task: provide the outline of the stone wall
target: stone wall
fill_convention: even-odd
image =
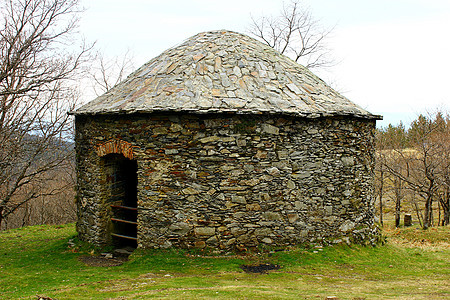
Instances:
[[[98,244],[109,243],[109,211],[103,162],[96,149],[107,141],[121,140],[132,145],[134,158],[138,164],[138,246],[143,247],[165,248],[169,247],[196,248],[210,247],[226,251],[251,249],[260,245],[270,245],[276,247],[312,242],[336,243],[341,242],[371,243],[377,239],[377,232],[373,222],[374,216],[373,208],[374,120],[347,118],[328,118],[306,119],[284,116],[230,115],[143,114],[139,115],[76,116],[76,142],[78,175],[78,231],[81,239]]]

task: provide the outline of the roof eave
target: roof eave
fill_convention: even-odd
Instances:
[[[175,113],[198,114],[229,114],[252,115],[259,115],[263,114],[272,115],[284,115],[311,119],[329,117],[352,117],[364,119],[378,120],[382,120],[384,116],[372,114],[360,114],[340,112],[330,113],[324,113],[316,112],[312,113],[304,112],[287,112],[265,111],[256,111],[225,109],[212,109],[204,110],[194,109],[190,110],[186,109],[180,110],[182,109],[154,109],[152,110],[132,110],[102,111],[88,112],[90,111],[72,111],[68,113],[70,115],[81,116],[114,115],[122,115],[141,114],[164,113]]]

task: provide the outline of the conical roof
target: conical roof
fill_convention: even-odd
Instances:
[[[223,30],[200,33],[188,39],[180,45],[167,50],[144,65],[106,93],[76,110],[73,114],[96,114],[141,113],[164,111],[202,113],[213,113],[228,112],[242,114],[285,114],[313,118],[324,116],[340,116],[347,115],[372,119],[381,118],[359,107],[332,89],[307,69],[268,46],[254,39],[239,33]]]

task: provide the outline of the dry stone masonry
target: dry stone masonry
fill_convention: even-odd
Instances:
[[[334,91],[306,69],[252,38],[230,31],[215,31],[196,35],[179,46],[166,51],[142,67],[109,92],[75,111],[78,190],[77,198],[79,219],[77,227],[81,239],[100,245],[110,243],[121,234],[115,232],[115,208],[127,203],[127,197],[136,197],[137,216],[135,229],[137,246],[147,248],[211,248],[223,251],[250,250],[262,246],[279,247],[312,242],[335,243],[343,242],[372,243],[379,237],[374,224],[373,201],[374,127],[377,116],[365,111]],[[137,164],[135,184],[126,184],[121,193],[116,193],[118,180],[122,171],[111,172],[111,160],[133,161]]]

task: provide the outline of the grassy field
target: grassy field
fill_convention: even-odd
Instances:
[[[450,228],[431,229],[426,232],[416,228],[384,231],[388,241],[386,245],[377,247],[339,246],[306,249],[296,248],[288,251],[242,256],[219,257],[203,256],[191,252],[170,250],[166,251],[135,251],[127,262],[117,267],[95,267],[87,266],[79,260],[80,256],[90,255],[93,250],[86,247],[68,247],[68,241],[76,236],[73,224],[59,226],[36,226],[0,232],[0,299],[37,299],[37,295],[54,299],[139,299],[154,298],[181,299],[323,299],[334,296],[340,299],[450,299]],[[280,265],[281,269],[262,274],[248,274],[239,267],[245,264],[255,264],[268,263]]]

